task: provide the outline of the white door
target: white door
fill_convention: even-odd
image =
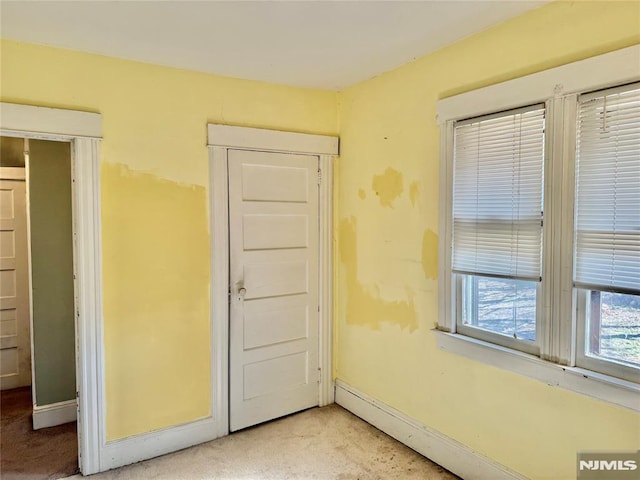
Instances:
[[[29,301],[28,256],[26,205],[26,191],[23,168],[14,168],[8,169],[0,168],[0,386],[2,390],[31,385],[30,328]],[[22,180],[5,179],[10,171],[13,178],[22,176]],[[18,171],[22,175],[15,175]]]
[[[229,182],[230,300],[230,430],[233,431],[317,405],[319,400],[318,339],[318,175],[318,156],[235,150],[229,150],[228,159]]]

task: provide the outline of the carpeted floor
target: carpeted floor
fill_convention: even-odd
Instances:
[[[338,406],[332,405],[324,408],[315,408],[235,433],[213,441],[154,459],[91,476],[91,480],[263,480],[455,480],[457,477]],[[78,474],[73,480],[82,480]]]
[[[77,430],[75,422],[34,431],[32,425],[31,415],[32,411],[31,392],[30,387],[1,391],[0,402],[0,477],[4,480],[33,480],[56,479],[68,476],[78,472],[77,451]]]

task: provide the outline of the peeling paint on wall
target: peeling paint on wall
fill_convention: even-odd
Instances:
[[[393,208],[392,202],[403,192],[403,179],[402,174],[389,166],[382,175],[374,175],[372,183],[372,187],[378,197],[382,206]]]
[[[365,199],[366,197],[366,193],[364,189],[360,188],[358,191],[358,195],[360,199]]]
[[[353,217],[341,220],[339,229],[340,257],[346,273],[346,296],[347,300],[346,315],[346,323],[356,325],[365,326],[378,331],[382,322],[386,322],[398,326],[402,329],[407,328],[411,333],[418,328],[417,316],[413,293],[410,289],[406,288],[408,300],[387,301],[380,298],[378,292],[374,295],[366,290],[358,280],[357,245],[357,219]]]
[[[418,181],[415,181],[410,184],[409,189],[409,197],[413,208],[414,207],[415,207],[416,202],[419,195],[419,186]]]
[[[426,278],[435,280],[437,279],[438,269],[438,237],[431,229],[425,229],[423,236],[422,249],[422,264],[424,273]]]

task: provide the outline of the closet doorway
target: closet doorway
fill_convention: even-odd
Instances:
[[[1,360],[0,385],[2,391],[2,478],[60,478],[78,472],[78,456],[74,306],[75,302],[74,283],[71,158],[71,142],[3,136],[0,140],[2,150],[0,157],[0,351]]]

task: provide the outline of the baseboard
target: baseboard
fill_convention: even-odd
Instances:
[[[101,450],[100,461],[100,472],[167,454],[218,438],[216,432],[216,421],[211,417],[205,419],[183,425],[107,442]]]
[[[34,430],[60,425],[67,423],[76,421],[77,417],[77,404],[76,399],[42,406],[35,406],[34,405],[32,419]]]
[[[382,431],[462,478],[466,480],[485,480],[512,479],[525,480],[525,477],[472,450],[460,443],[443,434],[423,425],[391,407],[361,392],[340,380],[336,380],[335,402]]]

